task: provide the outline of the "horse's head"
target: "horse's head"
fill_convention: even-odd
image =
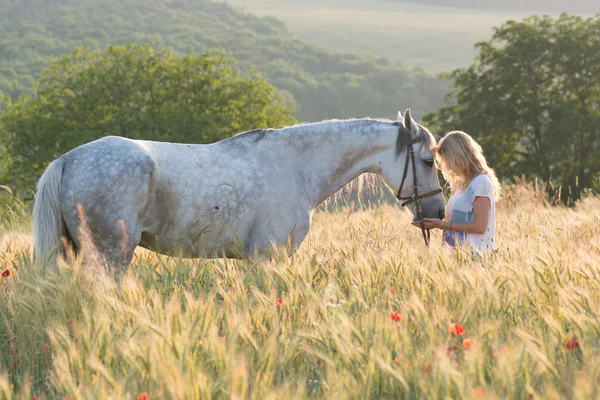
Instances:
[[[414,121],[408,109],[402,117],[402,112],[398,112],[398,135],[396,141],[394,167],[388,171],[384,171],[391,188],[395,190],[398,199],[414,213],[414,221],[425,217],[434,218],[444,218],[444,201],[442,196],[433,152],[436,144],[435,138],[428,130]]]

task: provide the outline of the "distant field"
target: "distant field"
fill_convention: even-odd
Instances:
[[[324,0],[320,1],[302,0],[226,0],[228,3],[259,15],[272,15],[284,21],[292,33],[301,39],[338,51],[381,56],[435,73],[470,64],[475,54],[474,45],[477,41],[486,40],[492,35],[492,28],[509,19],[519,19],[529,15],[525,13],[513,13],[498,11],[482,11],[431,6],[385,0]]]

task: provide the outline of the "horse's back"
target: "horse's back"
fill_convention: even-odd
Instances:
[[[78,147],[62,156],[64,167],[63,174],[62,193],[76,195],[75,191],[79,191],[81,195],[92,194],[96,196],[109,197],[116,195],[119,189],[125,189],[139,184],[139,178],[149,178],[153,173],[154,163],[148,151],[136,141],[114,136],[108,136]]]

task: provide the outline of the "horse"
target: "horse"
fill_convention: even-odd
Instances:
[[[433,155],[434,137],[426,128],[415,122],[408,109],[404,115],[399,111],[397,121],[370,118],[343,120],[330,120],[275,129],[252,130],[211,144],[183,144],[130,139],[116,136],[107,136],[75,148],[51,162],[38,182],[33,212],[35,260],[55,267],[57,254],[64,254],[68,247],[80,252],[84,238],[80,225],[86,225],[95,250],[107,264],[117,269],[130,264],[137,246],[164,254],[195,258],[235,258],[266,255],[275,247],[286,246],[291,256],[309,233],[313,213],[320,204],[363,173],[379,174],[387,186],[398,193],[399,198],[411,198],[413,189],[434,194],[421,198],[413,211],[415,218],[432,217],[443,218],[444,205]],[[413,168],[408,172],[409,152],[417,141],[419,145],[412,159]],[[415,182],[414,187],[399,188],[407,177]],[[407,155],[403,165],[401,154]]]

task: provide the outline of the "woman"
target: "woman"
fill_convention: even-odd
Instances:
[[[465,245],[477,248],[482,250],[494,248],[495,221],[495,201],[499,199],[501,188],[494,171],[488,165],[480,145],[469,135],[460,131],[454,131],[447,134],[439,143],[436,149],[436,159],[439,167],[454,193],[448,202],[444,220],[429,218],[422,219],[426,229],[444,229],[443,242],[453,248],[460,245]],[[416,226],[420,226],[420,222],[412,222]]]

